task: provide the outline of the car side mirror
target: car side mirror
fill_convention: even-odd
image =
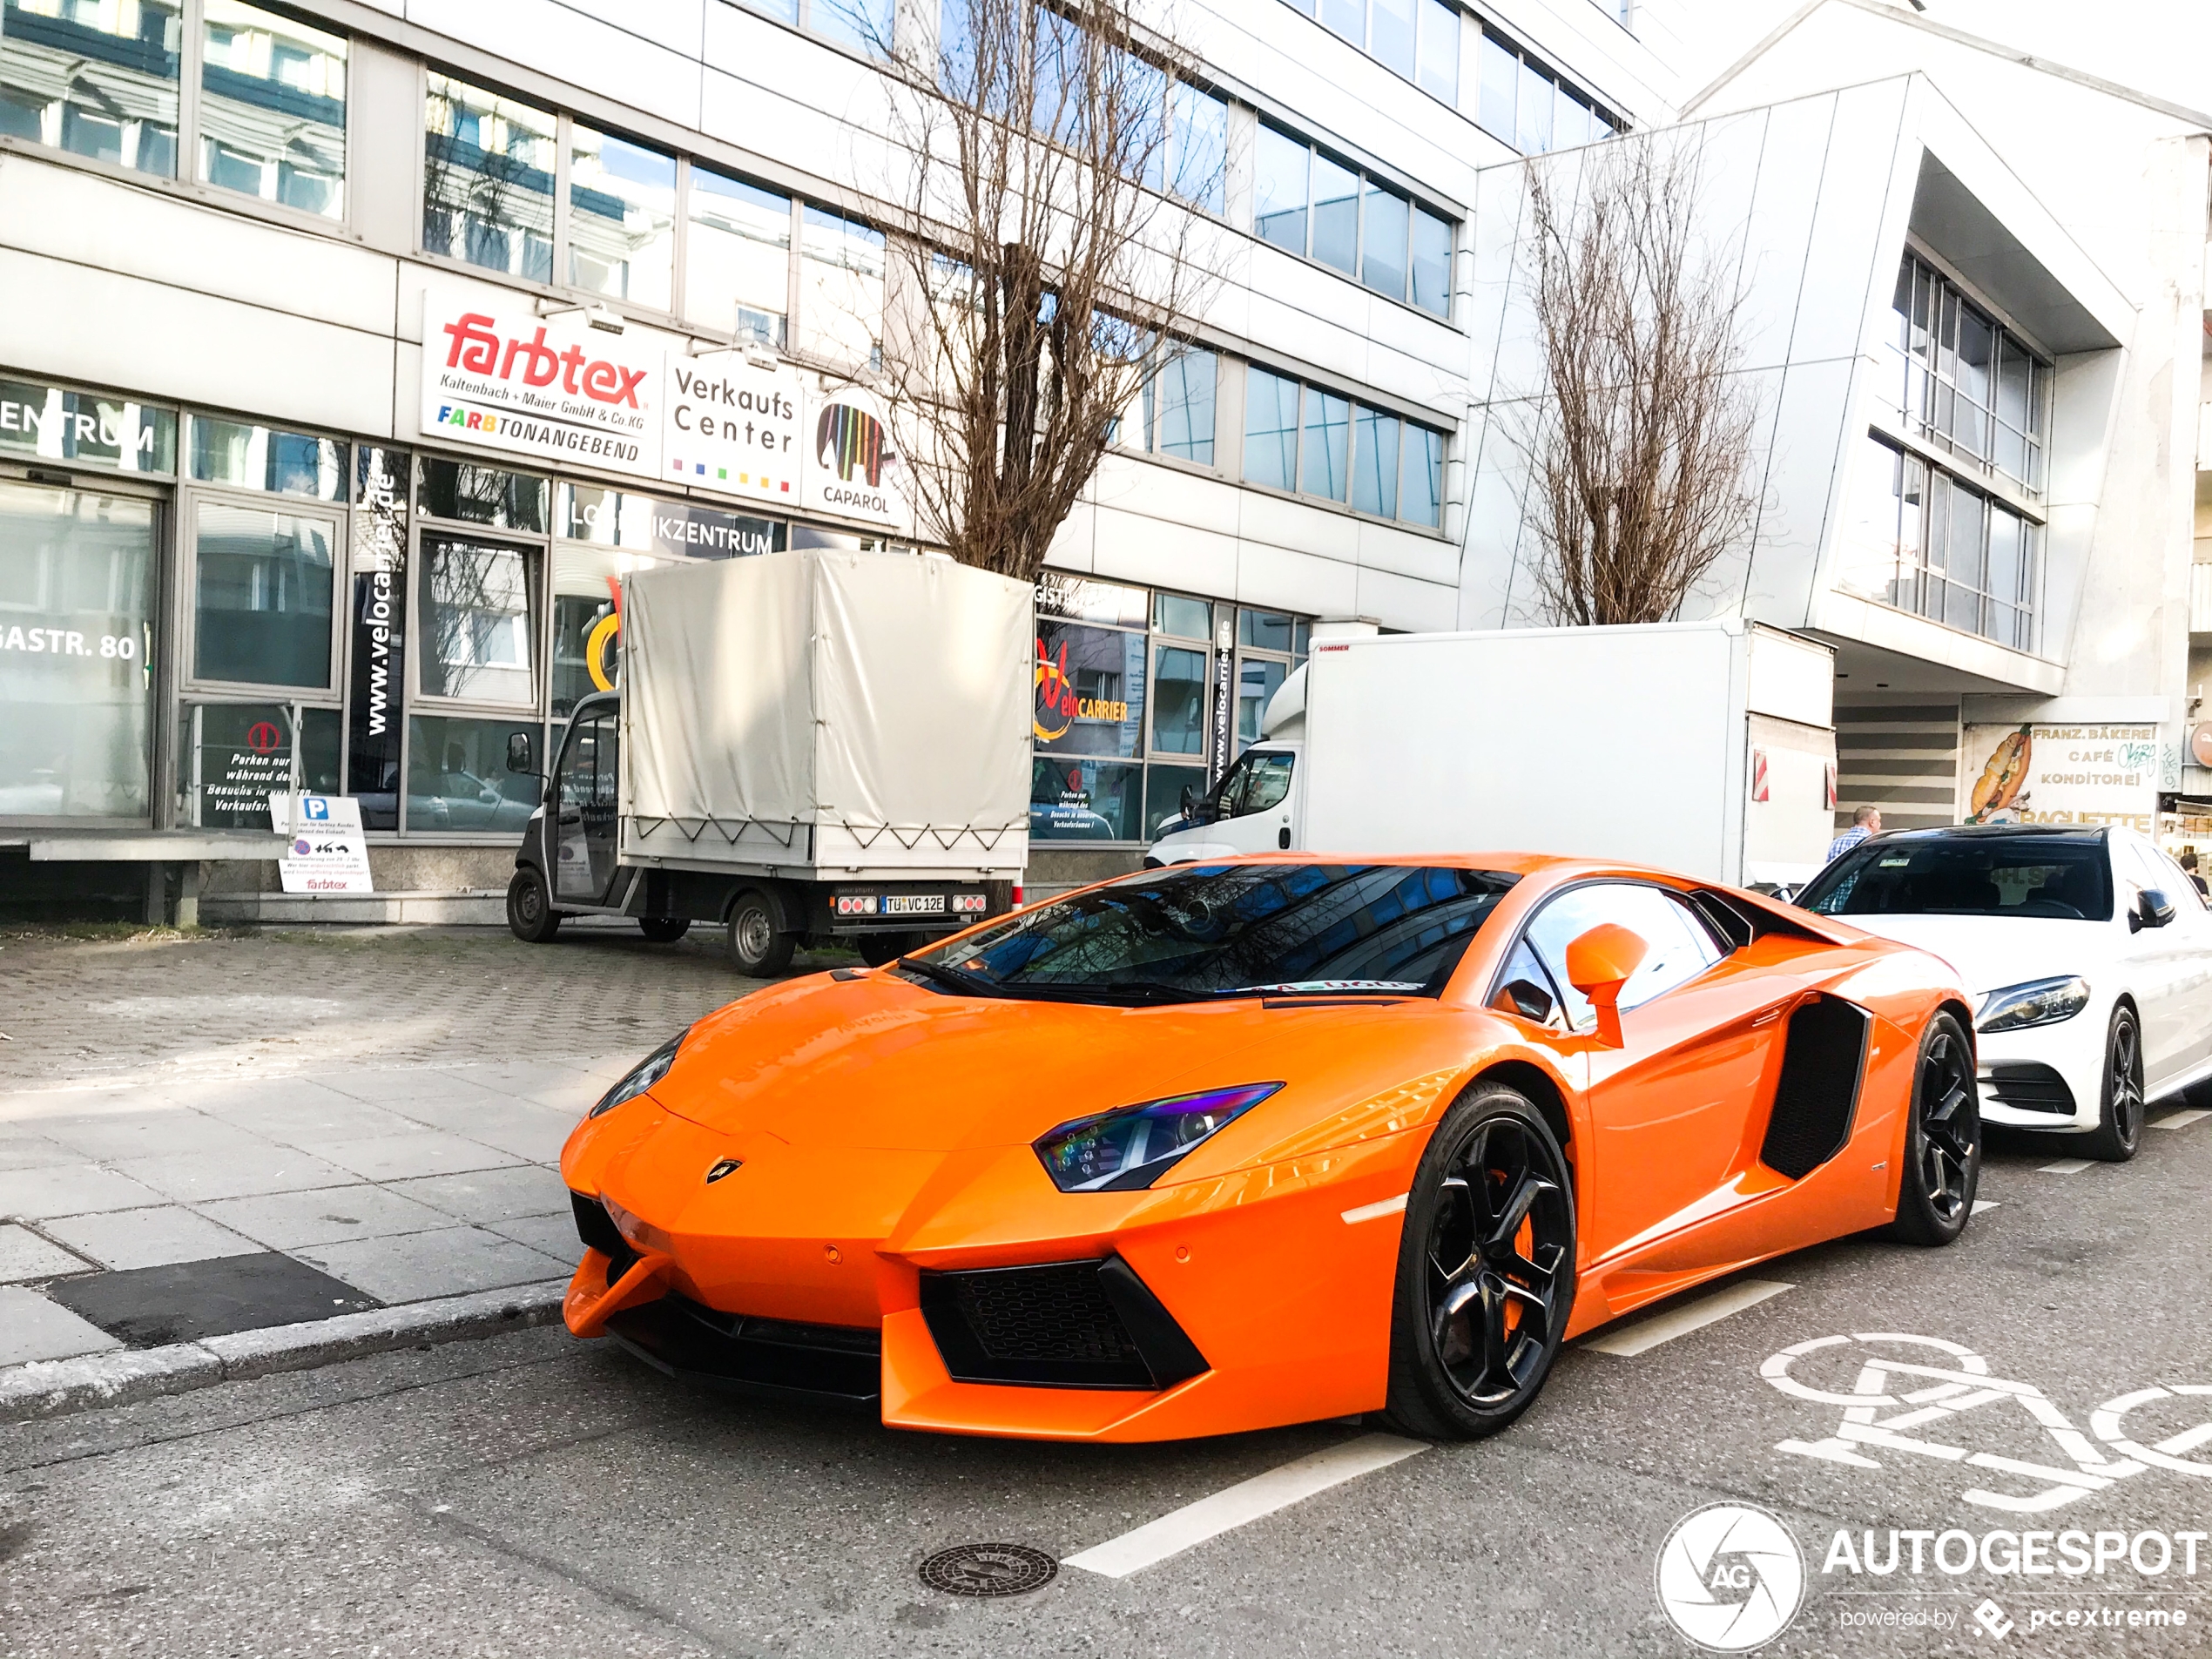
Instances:
[[[2162,927],[2173,922],[2176,913],[2175,906],[2161,890],[2146,889],[2139,894],[2136,908],[2130,915],[2131,933],[2145,927]]]
[[[1597,1015],[1599,1040],[1603,1046],[1615,1048],[1625,1046],[1616,1006],[1621,990],[1649,954],[1649,946],[1637,934],[1617,924],[1605,923],[1590,929],[1570,942],[1565,954],[1568,981],[1591,1003]]]
[[[507,745],[506,768],[510,773],[536,774],[531,735],[525,732],[510,732]]]
[[[1186,784],[1181,787],[1179,804],[1182,813],[1187,817],[1193,813],[1197,797],[1195,786]]]
[[[1551,1019],[1556,1005],[1549,990],[1525,978],[1518,978],[1503,986],[1492,1001],[1491,1006],[1499,1011],[1517,1015],[1535,1023],[1546,1023]]]

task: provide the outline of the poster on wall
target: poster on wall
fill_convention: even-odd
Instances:
[[[370,893],[373,885],[359,801],[342,796],[275,793],[267,798],[272,823],[287,842],[280,860],[282,888],[285,893]]]
[[[2160,779],[2158,728],[2148,723],[2118,725],[1967,725],[1961,751],[1959,818],[1967,824],[2010,822],[2128,826],[2148,834],[2155,832]]]

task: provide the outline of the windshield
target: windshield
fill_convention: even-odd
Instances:
[[[1798,898],[1800,907],[1828,915],[1956,914],[2104,921],[2113,914],[2107,852],[2102,840],[2038,835],[1939,836],[1866,841],[1822,872]]]
[[[1517,877],[1448,867],[1271,864],[1181,866],[1135,876],[1035,907],[914,959],[919,970],[933,985],[974,993],[1090,1001],[1184,1001],[1236,995],[1278,996],[1438,995],[1478,930]]]

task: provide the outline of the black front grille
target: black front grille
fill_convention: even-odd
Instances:
[[[1104,1388],[1160,1389],[1207,1369],[1203,1357],[1140,1278],[1118,1257],[1042,1265],[921,1275],[921,1302],[925,1318],[952,1377],[963,1381]]]
[[[1818,994],[1793,1011],[1790,1018],[1782,1068],[1760,1157],[1770,1168],[1797,1180],[1838,1154],[1848,1140],[1855,1114],[1871,1019],[1866,1010],[1840,998]]]
[[[601,1202],[570,1190],[572,1210],[581,1240],[588,1249],[601,1251],[609,1258],[604,1278],[610,1288],[639,1260],[637,1252],[625,1240]]]
[[[2063,1076],[2050,1066],[2032,1062],[2001,1062],[1991,1066],[1982,1085],[1991,1103],[2025,1111],[2070,1116],[2077,1110],[2075,1099]]]
[[[861,1404],[875,1401],[880,1395],[880,1330],[806,1324],[722,1312],[673,1293],[613,1315],[606,1327],[625,1347],[667,1373],[738,1391],[786,1395],[806,1395]]]

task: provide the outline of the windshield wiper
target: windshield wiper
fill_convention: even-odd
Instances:
[[[999,981],[980,969],[960,970],[915,957],[901,956],[896,960],[895,967],[962,994],[1001,997],[1017,994]]]

